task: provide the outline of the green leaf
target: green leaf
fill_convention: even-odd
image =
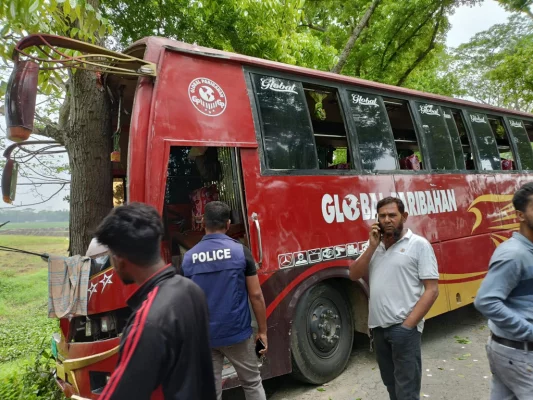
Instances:
[[[40,3],[40,0],[34,0],[30,5],[28,11],[30,14],[35,12],[38,8]]]
[[[5,81],[1,81],[0,84],[0,98],[2,98],[4,97],[7,90],[7,82]]]
[[[69,16],[71,11],[70,1],[65,1],[63,4],[63,12],[65,16]]]
[[[320,387],[316,389],[318,390],[317,391],[321,392],[325,392],[327,390],[324,388]]]
[[[13,20],[16,20],[17,14],[17,2],[13,0],[11,0],[10,6],[9,8],[10,14]]]
[[[102,24],[99,28],[98,30],[98,34],[100,37],[104,37],[104,36],[106,32],[106,26]]]

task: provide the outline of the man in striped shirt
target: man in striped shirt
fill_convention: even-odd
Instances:
[[[498,247],[491,258],[488,272],[479,290],[475,300],[475,307],[488,319],[491,333],[487,347],[487,353],[491,370],[493,374],[491,389],[491,400],[533,400],[533,183],[526,183],[513,196],[513,202],[520,225],[520,231],[513,233],[512,237]]]
[[[160,249],[163,226],[157,211],[151,207],[140,203],[134,203],[113,209],[97,229],[96,240],[110,249],[112,264],[116,273],[125,284],[136,284],[140,286],[128,300],[128,305],[133,311],[124,329],[116,368],[101,395],[99,400],[146,399],[187,400],[197,399],[215,400],[215,386],[208,332],[208,316],[207,303],[202,290],[193,281],[177,275],[174,266],[166,266],[160,255]]]

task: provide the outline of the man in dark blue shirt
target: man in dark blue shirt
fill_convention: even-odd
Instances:
[[[254,261],[250,251],[239,242],[225,235],[230,226],[230,208],[223,202],[213,201],[206,205],[203,220],[206,233],[202,241],[185,254],[182,266],[183,275],[190,278],[203,289],[207,297],[209,313],[210,339],[214,369],[217,399],[222,400],[222,371],[224,356],[233,364],[246,396],[246,400],[267,400],[262,385],[255,348],[256,341],[261,340],[266,348],[261,352],[265,355],[268,345],[267,338],[266,309]],[[248,298],[250,300],[258,325],[258,332],[254,341]]]
[[[489,321],[491,335],[487,349],[487,353],[492,373],[491,400],[533,399],[533,183],[527,183],[516,192],[513,198],[513,202],[520,225],[520,232],[515,232],[512,237],[497,248],[491,259],[488,272],[479,290],[475,300],[475,306]]]

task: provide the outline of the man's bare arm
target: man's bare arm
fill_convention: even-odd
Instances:
[[[368,247],[364,253],[349,265],[349,275],[351,280],[355,281],[359,279],[368,274],[369,268],[369,264],[371,260],[374,253],[378,247],[381,241],[381,234],[380,229],[378,223],[374,223],[369,234],[369,243]]]
[[[354,281],[358,280],[364,276],[368,275],[369,268],[369,264],[376,249],[377,249],[377,245],[372,247],[369,245],[365,252],[355,260],[349,265],[349,275],[351,280]]]
[[[261,339],[266,348],[260,352],[264,355],[268,348],[267,330],[266,309],[265,302],[259,280],[257,275],[256,275],[246,277],[246,283],[249,297],[251,304],[258,326],[258,333],[256,339]]]

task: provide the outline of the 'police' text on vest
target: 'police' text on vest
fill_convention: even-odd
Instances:
[[[193,265],[196,261],[203,262],[207,262],[227,259],[231,259],[231,254],[230,249],[220,249],[206,252],[194,253],[193,252],[192,257]]]

